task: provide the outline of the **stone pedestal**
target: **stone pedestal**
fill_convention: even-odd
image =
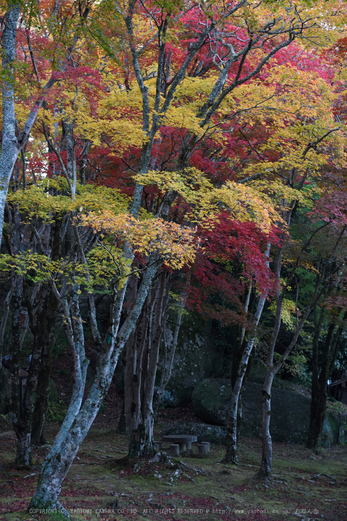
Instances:
[[[206,457],[208,453],[208,449],[206,445],[206,444],[201,443],[199,444],[198,445],[198,453],[199,457]]]
[[[200,445],[205,445],[207,448],[207,453],[211,452],[210,451],[210,442],[206,441],[202,442],[200,442]]]
[[[179,456],[179,448],[180,448],[179,444],[171,444],[170,447],[170,455],[174,457],[177,456]]]

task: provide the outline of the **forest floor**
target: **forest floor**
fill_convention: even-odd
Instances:
[[[193,446],[193,454],[170,459],[165,462],[154,461],[126,462],[127,438],[116,433],[115,429],[105,428],[102,421],[96,423],[85,440],[63,485],[60,500],[69,512],[73,520],[143,521],[147,520],[160,521],[224,521],[229,520],[279,521],[308,520],[347,521],[347,447],[322,448],[318,455],[302,446],[277,443],[273,446],[273,480],[265,483],[255,478],[260,460],[261,448],[259,439],[241,438],[239,466],[226,465],[220,462],[224,452],[223,446],[211,444],[211,451],[206,458],[197,458],[197,448]],[[0,433],[0,459],[2,466],[0,477],[0,521],[16,521],[59,520],[60,516],[25,511],[36,487],[40,465],[50,445],[33,450],[35,468],[18,470],[13,465],[16,441],[14,432],[8,430]],[[186,410],[166,410],[161,415],[159,424],[156,429],[156,439],[160,439],[162,428],[169,420],[185,416]],[[48,441],[52,441],[57,428],[57,424],[50,424],[48,431]]]

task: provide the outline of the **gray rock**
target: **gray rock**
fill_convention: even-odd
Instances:
[[[305,443],[307,437],[310,412],[310,398],[292,390],[274,388],[272,390],[272,403],[271,434],[274,441],[292,443]],[[207,423],[220,426],[225,426],[231,393],[230,381],[226,379],[206,379],[195,387],[192,397],[192,401],[195,414]],[[248,380],[242,396],[242,406],[243,420],[241,430],[241,435],[248,436],[259,436],[262,403],[261,402],[261,393],[262,385]],[[335,443],[341,443],[345,438],[345,429],[341,429],[342,424],[337,415],[328,414],[324,426],[322,437],[322,446],[329,446]]]
[[[204,380],[196,386],[192,394],[192,402],[195,414],[208,423],[216,425],[225,426],[226,424],[227,410],[231,395],[231,389],[230,382],[225,379],[209,379]]]
[[[190,313],[184,314],[182,325],[179,336],[172,372],[172,376],[169,382],[161,403],[164,406],[175,406],[184,405],[190,403],[193,390],[196,385],[211,374],[211,361],[215,355],[211,346],[206,337],[206,326],[204,322],[198,314]],[[172,341],[174,331],[169,327],[165,328],[165,341],[170,345]],[[173,316],[173,324],[177,320]]]

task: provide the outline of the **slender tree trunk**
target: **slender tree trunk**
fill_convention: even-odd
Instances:
[[[3,349],[4,345],[6,327],[10,309],[10,305],[12,293],[12,287],[8,292],[4,302],[3,305],[3,310],[2,308],[3,314],[1,319],[0,328],[0,360],[2,360],[4,353]]]
[[[122,400],[121,411],[120,415],[119,420],[116,431],[119,434],[126,434],[126,429],[125,410],[125,398],[123,395]]]
[[[245,332],[243,332],[241,337],[243,348],[238,362],[236,374],[232,374],[231,382],[232,388],[232,394],[228,410],[227,425],[227,443],[224,461],[230,463],[237,464],[238,460],[238,437],[239,415],[239,405],[241,392],[249,361],[257,334],[257,328],[263,311],[267,296],[265,293],[259,297],[257,307],[253,317],[252,331],[248,334],[245,343],[244,338]],[[268,260],[270,254],[271,244],[268,242],[265,253]],[[248,311],[250,296],[250,290],[247,295],[246,306],[246,311]],[[267,267],[269,267],[269,261],[267,261]]]
[[[277,281],[276,308],[274,324],[270,340],[268,345],[268,349],[266,363],[266,372],[262,390],[262,414],[260,434],[262,445],[262,457],[258,477],[262,479],[270,479],[271,475],[272,455],[272,440],[270,432],[271,408],[271,395],[273,379],[276,373],[274,366],[274,356],[275,348],[281,324],[281,318],[283,305],[284,293],[280,293],[280,280],[282,256],[283,251],[282,248],[278,248],[274,260],[274,271],[277,277]],[[290,216],[287,221],[290,222]]]
[[[42,295],[41,306],[33,311],[31,299],[27,297],[27,304],[30,324],[34,335],[33,346],[29,368],[25,371],[18,367],[19,403],[16,399],[12,400],[13,424],[18,440],[17,448],[16,463],[19,466],[31,466],[31,437],[34,407],[38,382],[38,378],[41,364],[42,340],[50,326],[44,321],[46,300],[45,295]],[[13,322],[12,327],[16,329],[12,334],[14,351],[19,355],[21,344],[18,325],[18,312],[17,308],[19,307],[19,319],[21,314],[21,306],[23,281],[19,281],[17,288],[14,293],[18,293],[13,303]],[[37,311],[37,319],[38,323],[35,323],[35,311]],[[15,399],[16,394],[13,387],[12,392]],[[45,287],[42,292],[46,292]],[[16,359],[20,357],[16,355]]]
[[[33,347],[31,363],[28,375],[24,377],[20,376],[20,415],[15,429],[18,439],[16,462],[17,465],[30,466],[32,462],[31,459],[31,441],[32,423],[36,390],[40,365],[41,347],[40,343],[37,340]]]
[[[39,341],[41,348],[41,358],[40,369],[38,377],[37,394],[33,415],[32,426],[32,443],[35,445],[41,445],[45,444],[45,428],[48,406],[50,382],[52,357],[53,334],[58,310],[60,304],[58,299],[51,287],[47,289],[46,298],[42,314],[39,318],[38,331]],[[56,219],[55,224],[50,227],[52,241],[51,254],[52,260],[56,260],[60,258],[61,254],[62,228],[62,219]]]
[[[141,319],[144,315],[146,316],[146,301],[136,328],[132,331],[126,344],[125,361],[124,386],[124,408],[125,424],[129,442],[129,446],[128,457],[136,457],[138,450],[138,440],[139,434],[138,430],[140,423],[140,416],[141,412],[140,408],[141,392],[142,364],[143,350],[147,333],[145,325],[146,320]],[[138,279],[134,274],[129,282],[127,294],[127,302],[131,302],[135,301],[137,295]]]
[[[10,392],[10,416],[17,439],[16,465],[29,467],[31,464],[31,429],[27,429],[26,415],[31,406],[25,399],[27,395],[26,391],[28,377],[28,373],[20,368],[21,338],[20,328],[21,322],[23,291],[23,276],[16,274],[13,269],[12,278],[11,317],[11,331],[12,335],[11,353],[12,357],[10,373],[11,377]],[[23,237],[19,212],[15,208],[9,214],[9,219],[11,231],[11,236],[10,247],[12,255],[18,255],[23,249]],[[34,372],[30,373],[34,378]],[[29,389],[32,383],[29,382]]]
[[[126,429],[129,441],[129,447],[128,456],[131,458],[137,458],[141,448],[141,442],[143,435],[141,423],[141,380],[143,376],[142,365],[143,356],[147,335],[146,327],[147,310],[144,310],[142,316],[146,318],[141,319],[138,327],[135,332],[130,335],[126,350],[125,383],[124,403],[125,411]]]
[[[312,449],[317,447],[320,431],[320,423],[318,409],[319,411],[319,360],[318,362],[319,354],[319,336],[320,338],[324,318],[326,313],[323,307],[320,311],[318,322],[315,321],[314,325],[315,329],[312,345],[312,380],[311,397],[310,420],[308,437],[307,442],[307,447]]]
[[[311,449],[316,450],[319,445],[324,423],[326,412],[326,407],[327,395],[326,384],[318,381],[315,386],[315,390],[313,390],[313,385],[312,388],[311,405],[310,412],[310,419],[307,443],[307,448]]]
[[[268,479],[271,477],[272,450],[272,442],[270,432],[271,408],[271,395],[273,380],[276,375],[292,351],[296,344],[301,331],[307,319],[316,303],[319,294],[318,289],[321,279],[321,275],[318,275],[316,289],[310,303],[306,309],[297,325],[291,341],[278,361],[274,362],[274,358],[275,348],[281,323],[281,317],[283,305],[284,293],[277,295],[277,305],[273,330],[270,342],[268,348],[266,367],[266,372],[262,392],[262,420],[261,427],[262,455],[260,468],[258,473],[258,477]]]
[[[171,274],[162,272],[158,279],[151,308],[149,326],[148,343],[147,343],[143,366],[145,370],[142,381],[142,401],[141,406],[142,418],[144,429],[144,436],[143,445],[141,449],[141,455],[151,455],[154,451],[153,437],[154,419],[154,408],[153,403],[154,399],[156,375],[158,366],[160,342],[161,340],[169,298],[169,292],[171,285]]]
[[[20,322],[22,306],[21,304],[23,292],[23,278],[20,276],[13,275],[12,282],[11,314],[12,338],[12,348],[11,352],[12,356],[10,374],[11,372],[10,399],[10,416],[15,433],[17,437],[17,447],[15,464],[18,466],[30,466],[32,462],[31,457],[31,435],[23,429],[23,403],[25,379],[23,373],[20,368]]]
[[[41,107],[46,93],[57,80],[52,76],[43,89],[41,94],[34,104],[19,136],[16,135],[15,92],[15,78],[13,65],[16,58],[16,45],[17,27],[21,8],[20,4],[13,3],[12,8],[6,13],[2,19],[2,26],[3,28],[1,37],[2,51],[2,65],[4,76],[2,83],[2,141],[0,157],[0,247],[1,249],[2,234],[4,222],[4,212],[9,185],[12,173],[18,156],[22,148],[26,146],[31,130],[36,118],[39,108]]]
[[[256,337],[256,328],[260,320],[266,299],[266,295],[259,297],[259,299],[256,312],[254,318],[254,328],[245,344],[239,364],[235,381],[232,390],[231,398],[228,410],[227,429],[227,445],[224,460],[226,462],[237,464],[238,460],[238,412],[240,395],[248,365]]]
[[[259,477],[263,479],[268,479],[271,477],[272,457],[272,440],[270,432],[271,408],[271,394],[274,375],[273,368],[268,367],[262,390],[262,418],[260,435],[262,443],[262,455],[260,468],[258,474]]]
[[[131,337],[131,343],[127,345],[125,384],[125,412],[127,431],[129,438],[129,457],[136,458],[150,455],[154,453],[153,437],[154,415],[153,406],[154,388],[158,362],[159,348],[165,314],[167,306],[171,275],[163,272],[158,276],[154,286],[149,294],[136,330]]]
[[[44,445],[46,441],[45,438],[45,424],[48,406],[51,370],[52,354],[52,340],[57,312],[59,306],[59,302],[49,287],[42,310],[38,319],[37,330],[37,334],[34,341],[39,345],[41,350],[40,363],[36,393],[35,407],[33,412],[32,425],[32,445]]]
[[[12,292],[12,286],[6,296],[5,300],[3,304],[3,314],[1,318],[0,327],[0,408],[1,412],[5,412],[8,404],[10,400],[10,388],[8,375],[8,371],[3,367],[1,362],[5,354],[9,354],[4,350],[5,340],[5,336],[8,318],[9,317],[11,300]]]
[[[80,159],[80,181],[82,185],[86,185],[86,170],[87,158],[89,151],[91,142],[88,139],[84,140],[84,143]]]
[[[70,180],[71,196],[73,200],[75,199],[77,182],[76,162],[75,153],[74,128],[74,123],[67,120],[63,120],[63,127],[65,139],[66,151],[67,155],[66,168],[67,176]]]

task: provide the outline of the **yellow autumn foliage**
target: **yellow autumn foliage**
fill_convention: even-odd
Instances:
[[[164,193],[168,191],[174,191],[189,205],[188,218],[192,223],[207,221],[211,224],[211,219],[216,218],[222,209],[228,209],[232,217],[239,220],[256,222],[264,232],[268,232],[273,224],[281,222],[281,218],[275,209],[269,196],[249,186],[230,181],[221,187],[215,187],[203,173],[195,168],[191,167],[186,169],[182,173],[172,172],[158,172],[152,171],[145,174],[139,174],[133,177],[139,184],[155,184]]]
[[[84,186],[77,184],[76,196],[74,200],[71,197],[67,181],[62,177],[51,179],[45,179],[41,182],[31,186],[25,191],[19,190],[8,194],[8,202],[10,205],[14,204],[22,214],[22,218],[29,222],[34,219],[41,219],[48,223],[53,221],[59,216],[70,213],[76,214],[94,211],[102,212],[105,209],[112,209],[113,212],[126,212],[129,202],[129,198],[120,193],[118,190],[100,186],[90,185]]]
[[[93,212],[80,217],[80,225],[92,227],[95,231],[104,234],[110,234],[120,240],[126,240],[131,247],[134,253],[139,253],[146,256],[153,252],[157,252],[165,263],[173,269],[180,269],[186,264],[190,264],[194,261],[196,248],[195,234],[195,230],[188,227],[184,227],[172,222],[165,221],[159,218],[151,218],[142,221],[126,213],[116,215],[111,211],[106,211],[98,213]]]

